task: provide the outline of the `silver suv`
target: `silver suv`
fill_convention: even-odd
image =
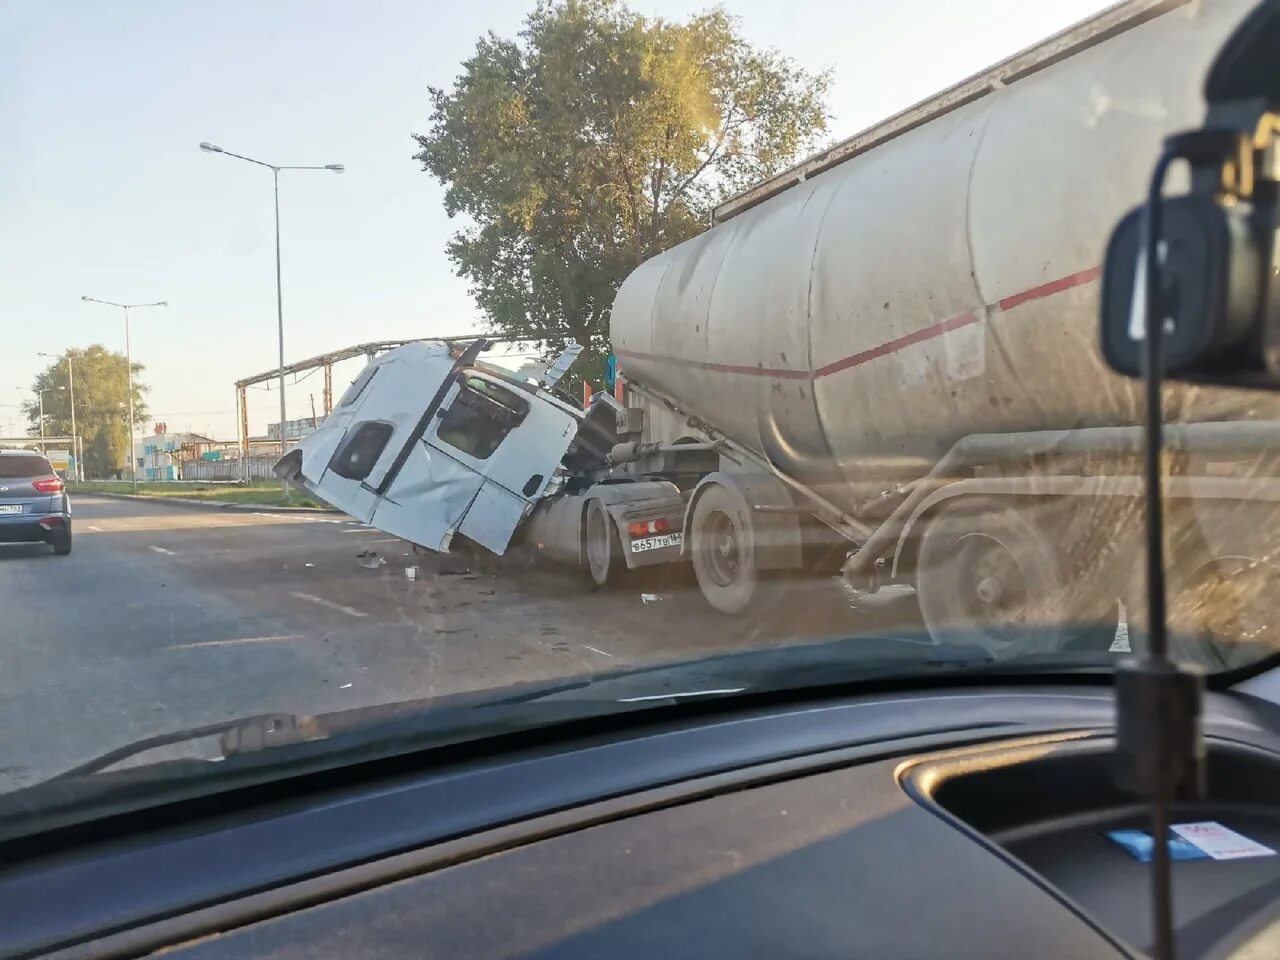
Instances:
[[[72,525],[70,503],[63,480],[58,476],[47,458],[38,452],[26,450],[0,450],[0,542],[44,542],[52,546],[55,554],[68,555],[72,548]]]

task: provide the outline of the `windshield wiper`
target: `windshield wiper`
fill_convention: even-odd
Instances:
[[[1084,654],[999,660],[982,648],[961,644],[929,644],[915,637],[858,636],[817,643],[720,655],[696,661],[631,669],[559,682],[530,683],[517,690],[479,691],[358,708],[310,717],[272,712],[155,736],[124,745],[31,786],[0,795],[0,839],[8,839],[69,824],[219,792],[487,741],[513,743],[506,738],[532,733],[547,737],[558,728],[567,736],[590,734],[593,720],[616,725],[619,716],[635,717],[638,724],[669,710],[716,710],[771,701],[854,694],[880,683],[980,682],[987,677],[1012,674],[1040,680],[1086,671],[1109,677],[1109,658]],[[220,757],[169,759],[110,770],[153,750],[214,737],[220,737]]]
[[[505,732],[683,702],[736,697],[753,693],[815,691],[897,677],[906,679],[945,671],[969,674],[1034,673],[1108,669],[1111,660],[1094,654],[1053,654],[999,661],[986,649],[968,644],[928,643],[904,637],[854,636],[831,641],[721,655],[681,663],[636,668],[557,682],[529,684],[521,690],[483,691],[358,708],[313,716],[267,713],[145,738],[109,751],[45,780],[45,784],[95,775],[153,750],[219,736],[221,757],[162,761],[134,769],[212,763],[242,755],[357,733],[363,742],[406,735],[414,748]]]
[[[293,715],[276,713],[258,715],[175,731],[141,739],[111,750],[62,772],[42,782],[47,783],[75,778],[101,772],[128,760],[156,749],[193,742],[234,732],[244,735],[256,730],[266,732],[296,727],[299,719]]]

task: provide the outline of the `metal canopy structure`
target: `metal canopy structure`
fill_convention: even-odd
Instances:
[[[0,447],[8,445],[26,447],[34,449],[40,449],[53,445],[74,443],[72,436],[48,436],[42,437],[36,436],[16,435],[12,437],[0,436]]]

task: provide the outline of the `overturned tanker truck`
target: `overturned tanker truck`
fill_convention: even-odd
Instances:
[[[1162,137],[1201,120],[1200,81],[1214,53],[1249,8],[1248,0],[1131,0],[1117,5],[721,204],[708,231],[645,262],[620,286],[609,327],[624,387],[582,410],[543,385],[523,382],[478,359],[484,343],[414,343],[377,357],[359,376],[323,427],[283,460],[277,471],[361,520],[436,551],[461,535],[500,555],[519,538],[550,558],[586,567],[599,585],[638,565],[691,562],[706,600],[727,614],[775,607],[795,574],[826,570],[861,592],[896,582],[914,587],[927,628],[1007,653],[1069,645],[1078,626],[1115,618],[1117,605],[1141,586],[1141,401],[1137,386],[1107,371],[1097,351],[1098,266],[1112,225],[1141,197],[1149,163]],[[1269,628],[1257,599],[1275,590],[1240,584],[1270,576],[1280,414],[1259,394],[1171,387],[1166,398],[1173,598],[1192,598],[1188,617],[1231,619],[1236,637]],[[1039,626],[1020,640],[1008,626]],[[1224,583],[1237,599],[1223,607]]]

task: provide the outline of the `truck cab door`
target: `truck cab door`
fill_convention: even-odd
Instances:
[[[555,402],[535,392],[523,390],[497,376],[475,368],[461,369],[439,410],[386,491],[373,516],[373,524],[437,551],[446,551],[453,536],[459,532],[494,553],[503,554],[519,524],[545,490],[575,434],[578,418]],[[413,537],[399,532],[413,526]]]

